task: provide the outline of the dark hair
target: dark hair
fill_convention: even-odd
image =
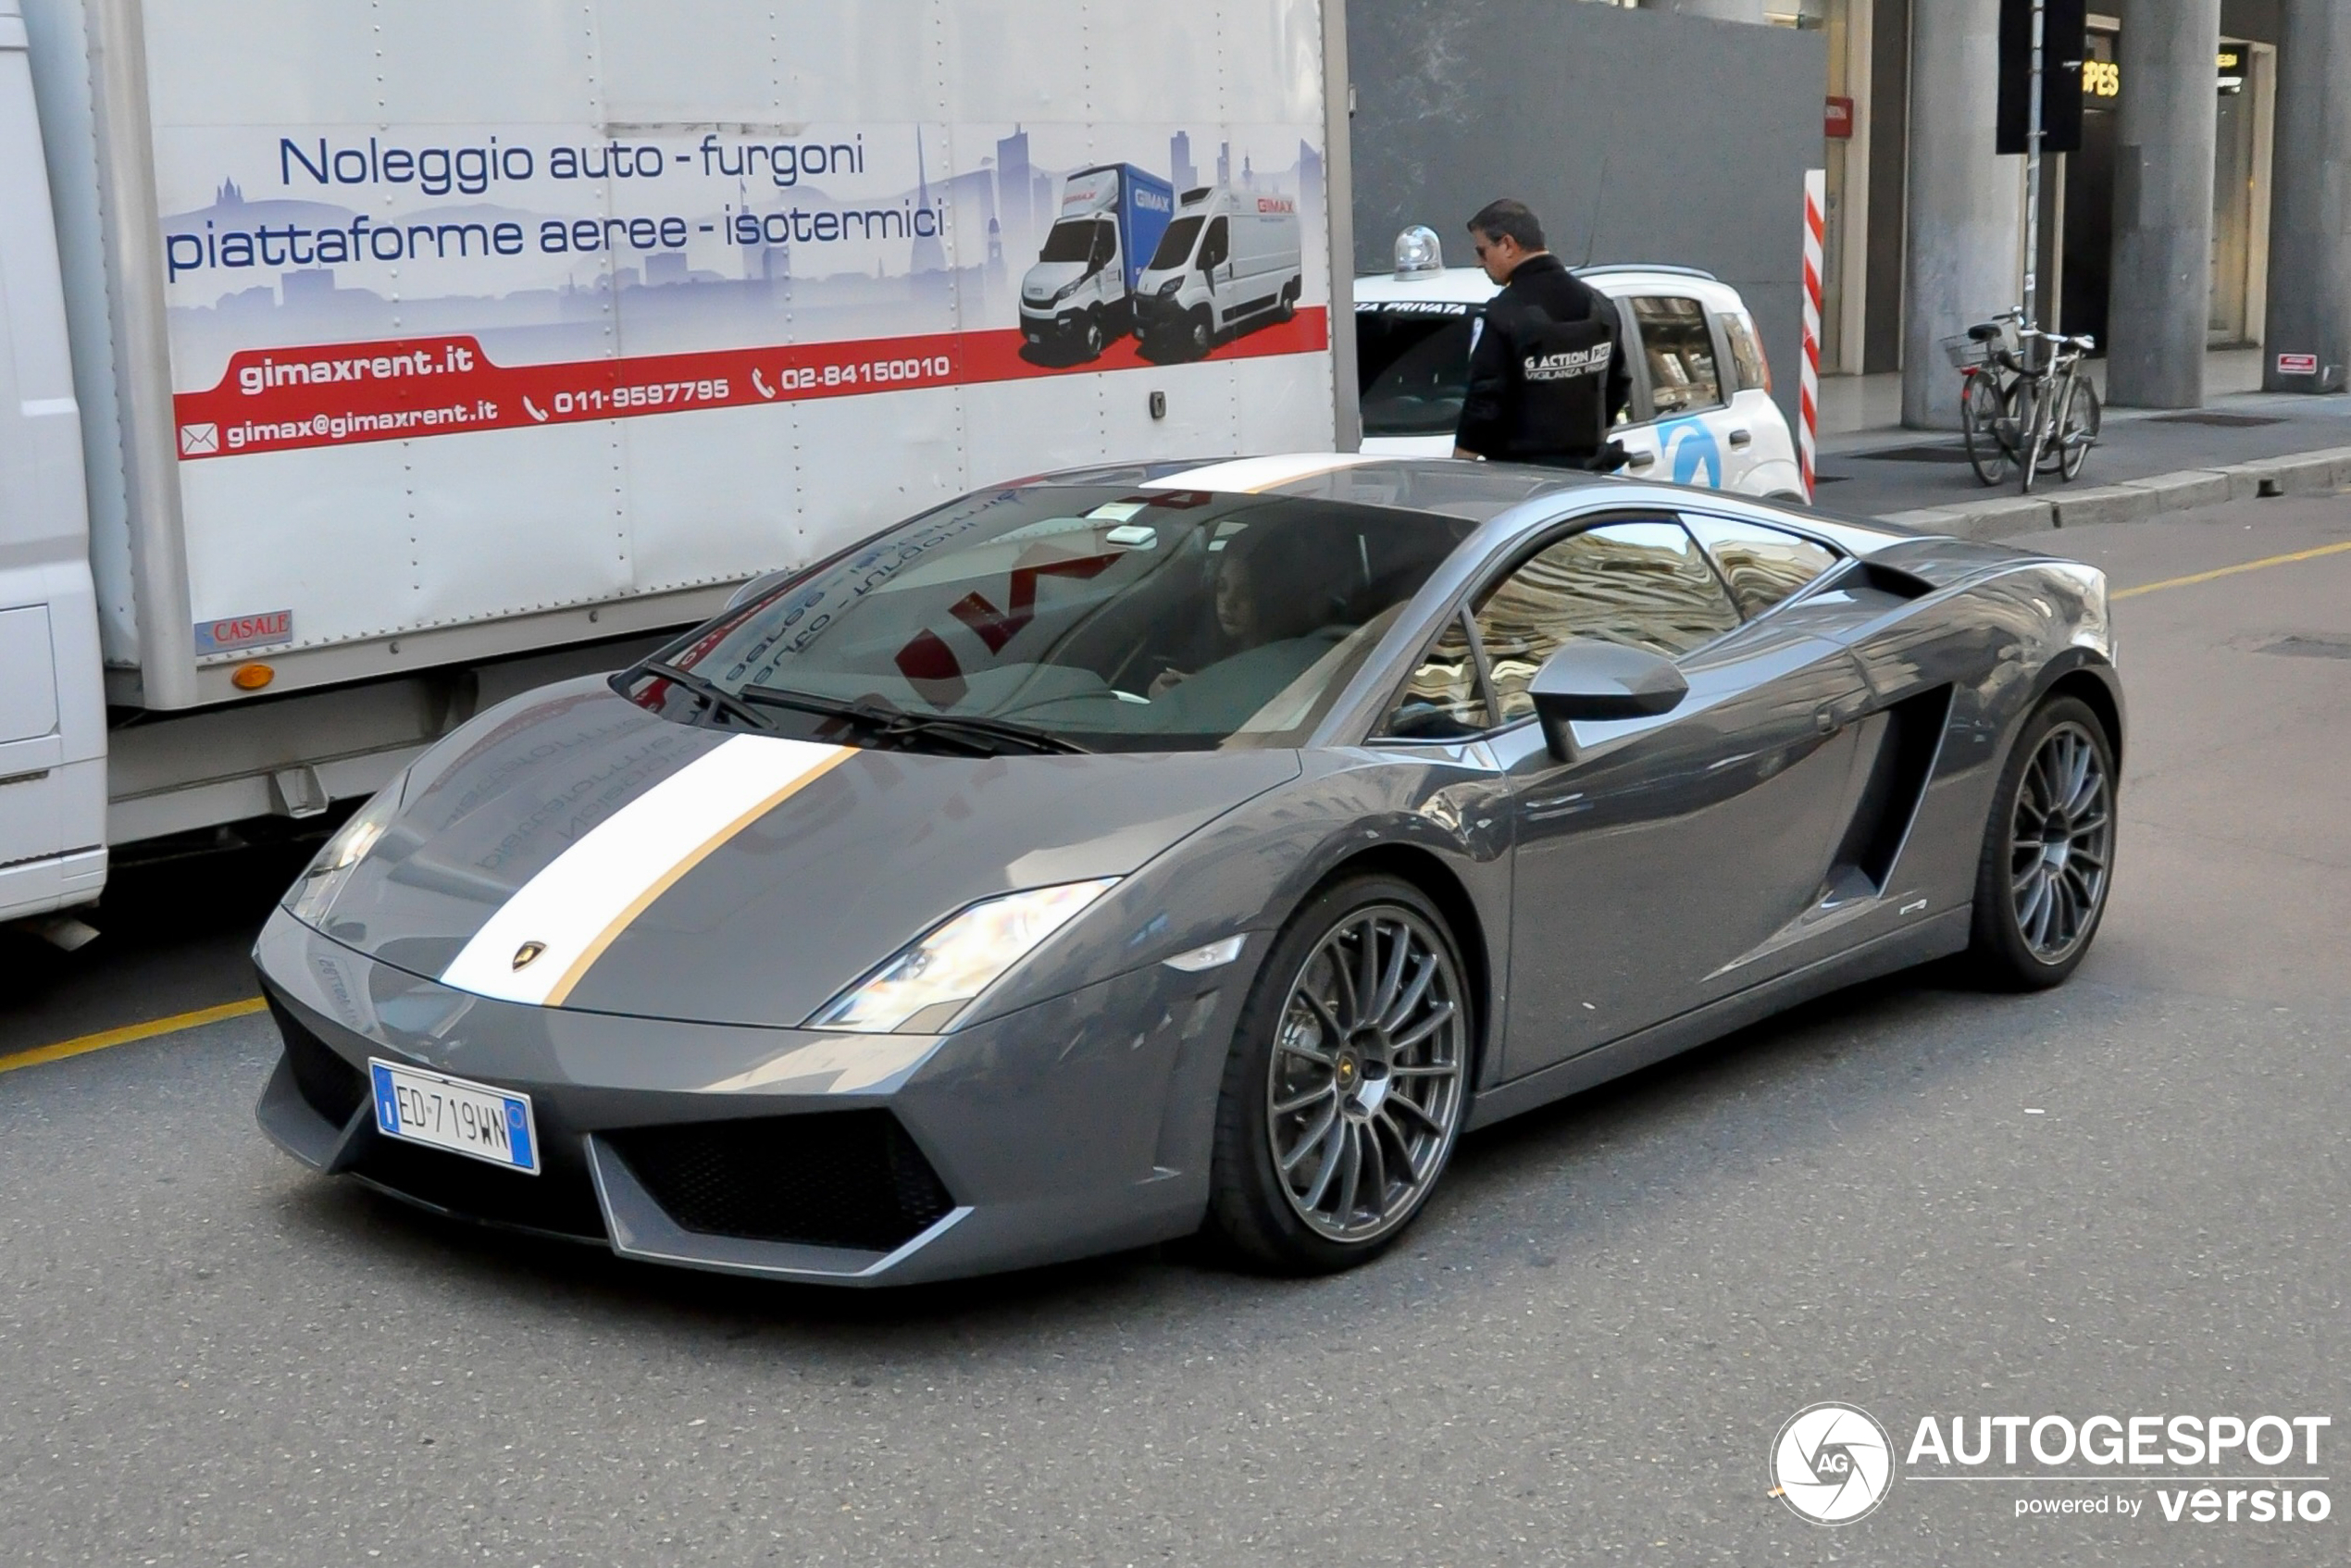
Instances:
[[[1530,252],[1547,249],[1541,223],[1530,207],[1517,200],[1505,198],[1489,203],[1470,220],[1468,228],[1491,239],[1510,239]]]

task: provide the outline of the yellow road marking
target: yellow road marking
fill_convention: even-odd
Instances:
[[[2114,601],[2169,589],[2197,584],[2233,575],[2344,553],[2351,551],[2351,541],[2344,541],[2251,561],[2119,591],[2109,596]]]
[[[256,997],[89,1035],[0,1058],[0,1074],[81,1055],[129,1043],[168,1035],[228,1019],[251,1015],[266,1010],[266,1001]]]

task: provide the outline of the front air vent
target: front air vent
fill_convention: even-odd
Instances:
[[[683,1229],[699,1234],[885,1252],[896,1250],[946,1215],[954,1204],[943,1183],[893,1114],[884,1110],[858,1110],[736,1121],[625,1129],[602,1135],[664,1211]]]
[[[311,1109],[335,1127],[342,1127],[370,1095],[365,1071],[342,1058],[271,996],[267,1001],[284,1041],[287,1060],[297,1091]]]

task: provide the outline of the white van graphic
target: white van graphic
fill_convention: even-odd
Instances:
[[[1189,191],[1135,286],[1138,334],[1146,352],[1157,357],[1201,357],[1225,337],[1273,321],[1287,321],[1294,312],[1303,287],[1301,232],[1295,200],[1287,195],[1220,187]]]

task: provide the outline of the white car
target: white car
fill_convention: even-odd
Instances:
[[[1786,500],[1805,499],[1793,436],[1771,393],[1768,367],[1753,321],[1736,291],[1703,271],[1666,266],[1606,266],[1579,268],[1576,275],[1615,303],[1632,374],[1632,398],[1613,434],[1629,454],[1623,474]],[[1433,232],[1416,229],[1399,238],[1396,272],[1355,279],[1354,298],[1364,453],[1396,455],[1442,455],[1450,452],[1463,401],[1473,324],[1499,289],[1477,268],[1445,268]]]

